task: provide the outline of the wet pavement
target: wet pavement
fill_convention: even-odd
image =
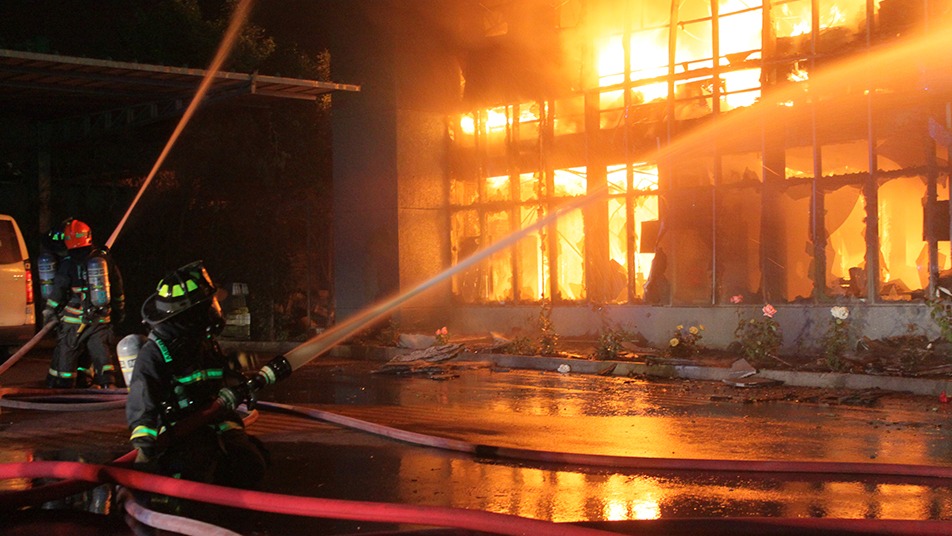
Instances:
[[[787,387],[743,389],[716,382],[614,377],[494,368],[475,362],[451,368],[438,381],[422,375],[375,374],[381,363],[320,358],[263,393],[262,400],[324,410],[406,430],[484,445],[586,454],[694,459],[824,461],[952,466],[952,433],[948,425],[950,408],[931,397],[879,392],[863,398],[854,392]],[[916,478],[761,474],[752,472],[650,471],[491,458],[415,445],[282,412],[262,410],[249,431],[263,440],[271,453],[272,469],[263,486],[264,491],[295,495],[476,509],[560,522],[742,518],[822,518],[922,520],[952,520],[952,484],[944,480]],[[129,451],[123,410],[85,412],[2,409],[0,462],[65,459],[104,463]],[[211,507],[203,512],[213,522],[244,534],[348,534],[409,528],[403,525],[312,519]],[[41,357],[29,357],[0,378],[0,386],[35,385],[46,365]],[[46,505],[50,507],[115,511],[111,498],[89,496],[73,504]],[[28,481],[3,481],[0,491],[34,486]]]

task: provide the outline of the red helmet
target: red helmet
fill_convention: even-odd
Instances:
[[[63,230],[64,234],[64,242],[68,250],[92,245],[92,240],[90,227],[85,223],[76,219],[68,221]]]

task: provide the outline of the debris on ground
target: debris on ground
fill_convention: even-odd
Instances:
[[[886,391],[876,388],[872,388],[854,392],[841,396],[836,399],[836,403],[843,405],[859,406],[870,407],[875,405],[879,399],[888,394]]]
[[[912,373],[913,376],[927,376],[944,375],[948,375],[952,374],[952,364],[945,364],[936,366],[925,368],[918,370]]]
[[[911,329],[907,334],[877,339],[862,338],[857,345],[857,349],[854,355],[848,356],[850,362],[862,369],[856,372],[877,375],[913,376],[952,376],[952,365],[947,346],[944,341],[933,341]]]
[[[453,358],[460,354],[465,348],[462,344],[456,343],[450,343],[450,344],[431,346],[405,354],[399,355],[391,359],[388,363],[404,363],[416,361],[437,362],[448,360]]]
[[[697,361],[689,358],[673,358],[658,356],[646,356],[646,364],[651,365],[685,366],[696,366],[700,364]]]
[[[373,373],[408,375],[425,375],[431,379],[438,380],[444,380],[459,377],[452,371],[462,367],[471,368],[488,367],[489,363],[471,362],[447,366],[440,364],[456,357],[466,348],[457,342],[443,345],[432,346],[394,357]]]
[[[747,377],[733,378],[726,378],[722,379],[722,382],[733,387],[746,388],[765,387],[783,385],[783,381],[768,378],[748,376]]]
[[[412,349],[425,349],[432,346],[436,343],[436,338],[432,335],[405,333],[400,333],[398,337],[398,347]]]
[[[472,361],[460,362],[432,363],[424,361],[416,361],[403,363],[388,363],[377,369],[372,371],[372,374],[387,374],[399,376],[424,376],[429,379],[436,380],[445,380],[457,378],[461,370],[489,369],[495,372],[505,372],[509,370],[496,368],[492,362],[476,362]]]
[[[746,359],[741,358],[732,363],[729,370],[729,374],[731,378],[738,379],[746,378],[757,373],[757,369],[750,364]]]

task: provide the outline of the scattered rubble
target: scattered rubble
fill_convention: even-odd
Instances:
[[[453,358],[460,354],[465,348],[462,344],[456,343],[450,343],[450,344],[431,346],[405,354],[399,355],[391,359],[388,363],[407,363],[417,361],[421,361],[431,363],[445,361]]]
[[[816,351],[804,351],[773,358],[767,363],[751,363],[738,357],[737,347],[730,350],[702,349],[700,353],[687,357],[666,357],[661,350],[649,347],[645,341],[625,341],[618,356],[594,373],[603,376],[613,375],[620,363],[626,362],[665,366],[729,367],[729,378],[722,383],[740,389],[774,387],[783,382],[757,377],[759,368],[805,372],[834,372],[883,376],[952,378],[952,344],[941,340],[930,340],[912,328],[904,335],[875,340],[863,338],[841,358],[834,369],[832,364]],[[396,357],[374,372],[397,374],[417,374],[439,379],[451,377],[453,366],[441,365],[465,351],[476,354],[506,354],[532,356],[539,355],[537,340],[518,331],[513,334],[489,332],[485,335],[460,338],[455,336],[452,344],[439,345],[432,335],[399,334],[399,346],[413,351]],[[557,355],[547,356],[590,361],[594,359],[591,338],[561,338]],[[577,368],[570,364],[558,370],[564,374]],[[843,400],[831,403],[848,403]]]
[[[431,379],[438,380],[445,380],[459,377],[453,371],[462,368],[478,368],[481,364],[473,362],[467,362],[463,364],[440,364],[458,356],[465,348],[462,344],[456,343],[444,344],[446,345],[431,346],[408,353],[396,356],[372,373],[379,374],[412,375],[425,375]],[[487,362],[480,366],[490,366]]]
[[[733,387],[747,388],[783,385],[782,381],[773,379],[758,377],[754,377],[735,378],[726,378],[722,380],[722,382]]]

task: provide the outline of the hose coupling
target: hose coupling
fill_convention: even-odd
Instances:
[[[257,392],[265,387],[289,376],[292,372],[291,365],[283,355],[279,355],[271,360],[256,373],[241,384],[221,389],[218,394],[218,398],[221,404],[229,409],[234,409],[243,402],[248,402],[250,407],[254,405]]]

